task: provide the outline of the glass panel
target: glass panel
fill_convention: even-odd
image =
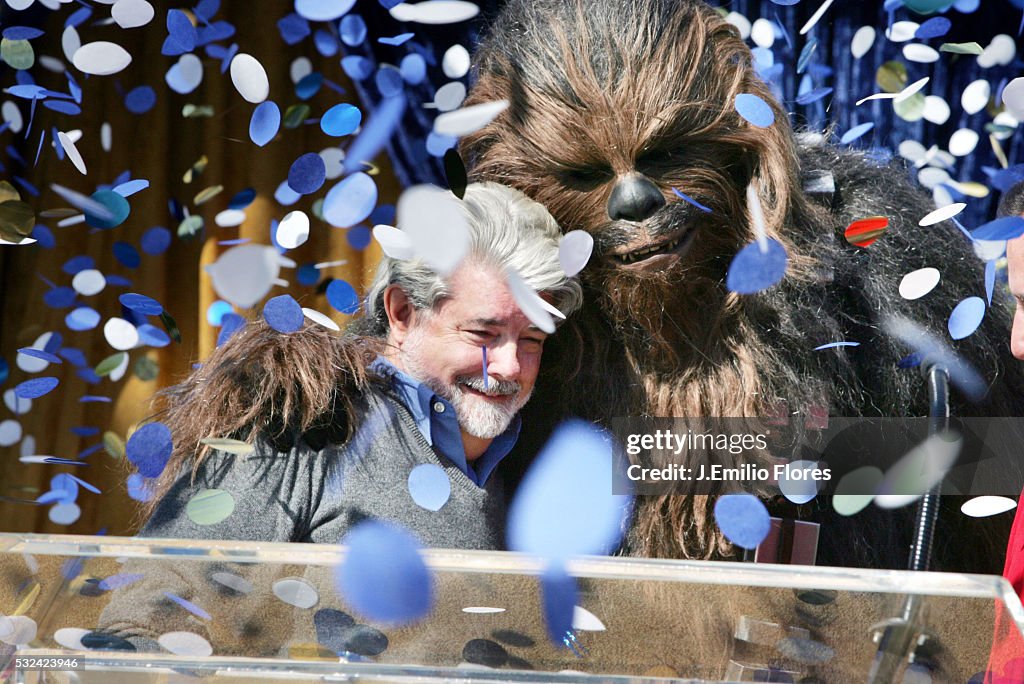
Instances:
[[[81,663],[71,676],[33,670],[18,671],[19,680],[98,682],[156,680],[171,671],[244,681],[285,676],[306,680],[346,678],[397,681],[428,678],[468,681],[581,681],[650,678],[702,681],[866,682],[881,649],[891,651],[898,675],[875,668],[893,681],[903,681],[909,651],[915,651],[912,681],[964,682],[988,667],[997,612],[1002,612],[1002,627],[1019,638],[1024,612],[1006,582],[996,577],[775,565],[588,558],[568,566],[580,585],[575,630],[556,646],[546,636],[538,578],[543,566],[534,559],[508,553],[431,551],[424,554],[436,577],[434,610],[427,620],[410,627],[390,628],[360,620],[335,592],[333,572],[345,549],[337,546],[31,535],[0,535],[0,614],[0,639],[20,645],[0,644],[0,663],[30,656],[78,657]]]

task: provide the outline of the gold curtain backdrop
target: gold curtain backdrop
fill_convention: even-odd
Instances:
[[[86,23],[79,27],[83,43],[107,39],[122,46],[133,56],[131,66],[116,75],[87,77],[74,73],[83,90],[81,115],[71,117],[38,106],[29,136],[5,132],[0,142],[16,146],[28,165],[27,169],[5,152],[3,181],[20,175],[41,190],[37,198],[18,188],[36,213],[69,205],[49,188],[53,182],[89,196],[99,184],[110,184],[123,170],[150,182],[150,187],[128,198],[132,212],[125,222],[111,230],[95,230],[82,223],[60,228],[57,219],[37,218],[56,235],[56,248],[0,246],[0,281],[3,293],[0,326],[0,354],[10,364],[10,377],[0,388],[3,392],[32,377],[55,376],[61,381],[57,389],[33,401],[30,411],[17,417],[7,406],[0,406],[0,421],[15,419],[35,442],[34,454],[71,458],[100,442],[107,429],[125,439],[133,427],[149,414],[152,394],[180,379],[214,349],[219,329],[206,322],[206,310],[218,297],[204,268],[230,247],[217,242],[241,237],[270,245],[269,224],[292,210],[303,209],[312,220],[308,242],[286,254],[298,264],[342,260],[348,263],[323,269],[320,276],[346,279],[363,295],[381,253],[375,242],[363,252],[350,247],[345,231],[315,218],[311,205],[335,180],[290,207],[280,207],[272,196],[298,155],[348,143],[350,138],[329,138],[315,123],[284,129],[262,149],[248,139],[249,119],[256,105],[243,100],[217,61],[197,50],[205,69],[201,85],[187,96],[172,92],[163,79],[176,58],[161,55],[167,7],[157,2],[157,16],[146,26],[129,30]],[[93,534],[105,527],[108,534],[129,534],[134,502],[128,497],[125,482],[131,464],[111,457],[102,447],[84,459],[87,467],[20,463],[21,442],[0,449],[0,531]],[[80,348],[92,367],[114,352],[101,331],[106,318],[120,315],[119,295],[131,291],[156,298],[179,325],[182,341],[159,349],[142,347],[131,350],[128,373],[117,383],[106,378],[93,387],[78,377],[72,363],[52,364],[41,373],[29,374],[16,367],[16,349],[29,346],[47,330],[61,333],[64,346]],[[262,63],[270,80],[270,97],[283,111],[300,102],[290,78],[290,63],[301,55],[313,59],[313,68],[347,91],[343,96],[326,85],[307,102],[315,119],[334,104],[347,101],[362,108],[336,57],[324,59],[311,50],[310,42],[288,47],[280,38],[273,20],[292,11],[289,0],[225,0],[215,18],[233,23],[238,31],[230,40]],[[101,324],[91,331],[69,331],[63,319],[72,309],[51,309],[43,303],[47,278],[59,286],[70,286],[72,277],[60,269],[67,259],[88,254],[104,275],[121,275],[133,281],[131,287],[108,286],[99,294],[77,300],[101,313]],[[15,502],[8,499],[33,500],[49,489],[51,477],[66,471],[100,488],[102,495],[79,490],[80,519],[71,525],[56,525],[48,519],[49,506]],[[152,226],[166,226],[174,235],[170,248],[160,257],[143,253],[140,267],[129,270],[113,256],[113,243],[124,240],[139,248],[140,237]],[[324,312],[343,328],[349,317],[334,311],[315,287],[298,286],[294,270],[283,269],[280,277],[292,283],[289,287],[275,286],[267,297],[290,293],[303,305]],[[67,158],[58,160],[49,137],[53,126],[62,131],[81,129],[83,137],[76,144],[88,167],[84,178]],[[236,193],[251,186],[258,194],[238,228],[218,228],[213,219]],[[32,41],[35,53],[64,59],[60,41],[66,10],[45,18],[45,35]],[[180,239],[167,206],[172,197],[204,219],[205,229],[193,239]],[[379,204],[394,204],[400,191],[383,152],[376,158]],[[151,85],[157,92],[156,106],[144,115],[131,114],[122,95],[139,85]],[[42,86],[67,93],[65,77],[37,66],[31,72]],[[132,373],[133,366],[144,356],[159,364],[157,378],[145,382]],[[212,106],[212,117],[183,117],[185,104]],[[202,174],[186,184],[183,175],[205,154],[209,162]],[[199,207],[193,201],[199,191],[221,184],[224,190]],[[103,152],[100,133],[104,121],[112,127],[112,148]],[[96,435],[81,438],[71,430],[78,426],[99,428]],[[109,396],[111,403],[79,402],[86,394]],[[34,163],[40,132],[48,132],[38,163]],[[103,16],[107,7],[97,5],[93,19]],[[28,127],[27,100],[15,100],[22,107]],[[240,314],[258,316],[262,304]]]

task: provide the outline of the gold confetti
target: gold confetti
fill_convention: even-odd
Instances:
[[[890,61],[883,64],[876,73],[876,81],[879,87],[883,92],[890,93],[898,93],[904,89],[908,82],[908,75],[906,66],[902,63],[897,61]]]
[[[103,435],[102,441],[104,448],[108,455],[119,460],[125,457],[125,444],[123,439],[116,433],[112,431],[106,431]]]
[[[216,185],[205,188],[194,197],[194,204],[197,206],[201,205],[208,201],[222,192],[224,188],[223,185]]]
[[[205,170],[208,164],[208,157],[204,155],[198,159],[193,165],[183,176],[183,183],[190,184],[195,179],[197,179]]]
[[[12,242],[19,242],[30,234],[35,224],[35,215],[30,205],[19,200],[8,200],[0,204],[0,237]]]
[[[227,438],[204,438],[199,442],[215,449],[236,455],[246,455],[254,451],[254,446],[246,442],[239,440]]]

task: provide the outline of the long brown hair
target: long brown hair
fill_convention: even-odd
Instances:
[[[257,439],[277,440],[289,433],[301,433],[311,429],[340,430],[339,439],[347,439],[356,425],[358,396],[375,378],[365,369],[377,354],[380,341],[370,337],[336,334],[323,327],[309,323],[301,330],[287,335],[272,329],[261,317],[249,322],[218,348],[183,381],[159,392],[155,399],[158,411],[147,420],[160,421],[170,428],[174,447],[167,465],[151,487],[152,496],[138,508],[137,525],[146,522],[176,480],[190,469],[193,478],[212,448],[201,441],[210,438],[232,438],[252,443]]]

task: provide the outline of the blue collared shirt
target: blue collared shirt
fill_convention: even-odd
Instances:
[[[370,369],[391,379],[392,386],[404,406],[409,410],[419,430],[429,444],[450,460],[478,486],[484,486],[499,462],[512,450],[519,436],[522,418],[517,414],[503,433],[494,438],[484,453],[470,464],[466,457],[461,430],[454,409],[448,401],[434,393],[432,389],[401,371],[381,355],[370,365]]]

